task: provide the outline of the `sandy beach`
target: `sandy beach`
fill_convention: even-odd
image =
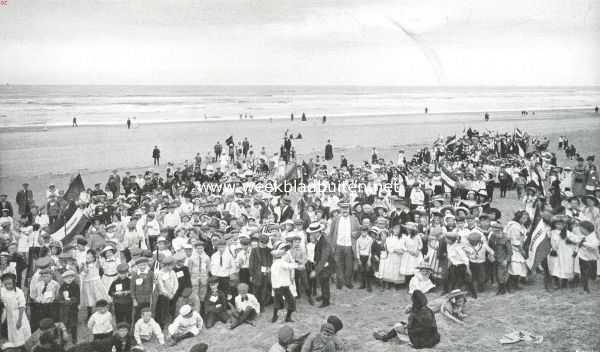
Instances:
[[[256,153],[263,145],[269,153],[278,151],[285,129],[296,135],[300,132],[304,138],[293,142],[300,159],[321,153],[328,138],[334,145],[337,163],[341,154],[345,154],[351,162],[358,162],[369,158],[372,147],[376,147],[381,155],[387,159],[394,159],[398,149],[404,149],[409,156],[417,149],[430,144],[441,135],[446,136],[461,132],[468,126],[479,130],[512,131],[517,128],[535,135],[556,139],[559,134],[567,135],[583,155],[590,153],[600,154],[600,116],[592,111],[574,110],[539,111],[522,118],[520,111],[492,113],[490,122],[484,122],[481,113],[412,115],[364,117],[348,117],[330,118],[325,125],[315,118],[305,122],[284,120],[244,120],[138,125],[129,130],[124,126],[107,126],[53,127],[46,129],[0,129],[0,189],[12,199],[23,182],[29,182],[37,203],[42,203],[44,191],[50,183],[55,183],[58,189],[66,189],[72,176],[81,173],[86,186],[90,187],[97,182],[105,182],[111,170],[116,169],[122,172],[126,170],[136,173],[152,168],[151,152],[155,144],[161,149],[161,172],[168,162],[180,163],[187,159],[191,159],[199,152],[204,155],[211,150],[218,139],[222,142],[231,134],[235,141],[248,137]]]

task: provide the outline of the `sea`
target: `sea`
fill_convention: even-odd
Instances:
[[[135,124],[140,124],[247,119],[290,119],[292,114],[299,120],[304,113],[308,119],[344,117],[410,115],[424,112],[426,107],[430,114],[445,113],[511,111],[534,111],[564,109],[593,109],[600,101],[600,87],[416,87],[352,86],[141,86],[65,85],[58,86],[44,85],[7,85],[0,86],[0,128],[70,126],[74,116],[80,125],[113,125],[124,124],[128,118]]]

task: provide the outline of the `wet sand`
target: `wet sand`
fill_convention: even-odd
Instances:
[[[54,183],[60,189],[66,189],[72,176],[81,173],[86,186],[91,186],[96,182],[104,183],[112,169],[127,170],[137,173],[152,168],[152,148],[157,144],[161,150],[161,172],[169,161],[179,163],[187,159],[191,160],[198,151],[203,155],[211,151],[217,140],[222,142],[232,134],[236,142],[247,136],[257,153],[263,145],[270,152],[278,151],[286,128],[296,135],[300,132],[304,138],[293,143],[300,158],[322,153],[327,139],[331,139],[335,149],[336,162],[341,154],[345,154],[351,162],[358,162],[369,158],[372,147],[376,147],[383,157],[394,159],[398,150],[405,149],[409,157],[414,150],[430,144],[439,136],[460,133],[467,127],[482,130],[513,131],[516,127],[535,135],[552,137],[554,145],[558,135],[567,135],[584,155],[600,152],[600,116],[592,111],[571,110],[539,111],[524,118],[517,112],[502,112],[492,113],[490,122],[483,121],[482,114],[471,113],[330,118],[326,124],[314,119],[307,122],[283,120],[250,120],[138,125],[129,130],[123,126],[103,126],[57,127],[46,130],[36,129],[0,130],[0,190],[8,194],[12,201],[22,182],[30,183],[37,203],[41,202],[47,184]]]

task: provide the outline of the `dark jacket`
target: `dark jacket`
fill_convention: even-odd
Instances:
[[[315,246],[315,255],[314,253],[315,268],[314,270],[317,275],[331,275],[333,271],[333,251],[331,246],[325,236],[321,235],[320,239],[318,241]]]
[[[251,283],[256,286],[264,285],[264,276],[261,269],[263,267],[270,268],[272,264],[273,260],[269,247],[260,248],[262,247],[252,248],[250,255],[249,264],[249,271],[252,281]],[[269,281],[268,277],[266,281]]]

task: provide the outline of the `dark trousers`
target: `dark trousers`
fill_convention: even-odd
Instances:
[[[308,284],[309,290],[313,296],[316,295],[317,283],[317,278],[311,278],[308,275],[310,273],[314,270],[314,263],[310,262],[307,262],[305,268],[306,266],[306,272],[308,277]]]
[[[279,310],[284,308],[284,302],[287,306],[287,312],[294,312],[296,309],[295,299],[292,294],[288,286],[283,287],[275,288],[274,290],[275,294],[274,301],[274,309]],[[285,302],[283,301],[285,297]]]
[[[230,291],[229,281],[229,277],[217,277],[218,279],[218,289],[227,295]]]
[[[352,281],[354,256],[351,246],[342,246],[336,245],[335,254],[336,269],[337,283],[338,288],[340,288],[344,285],[351,285]]]
[[[154,162],[154,166],[159,166],[160,162],[159,161],[159,157],[155,157],[153,158]]]
[[[114,332],[108,332],[110,333],[98,334],[93,334],[93,341],[99,341],[112,337],[113,333]]]
[[[450,290],[458,289],[462,289],[463,286],[466,286],[468,290],[473,296],[477,297],[472,281],[468,278],[466,270],[466,264],[456,265],[452,265],[452,263],[449,267],[449,274],[448,278],[450,286]]]
[[[241,283],[245,283],[249,285],[250,285],[250,276],[249,269],[247,268],[240,268],[239,273],[239,280]]]
[[[500,195],[502,198],[506,197],[507,189],[508,191],[508,185],[509,187],[508,181],[503,180],[503,181],[500,182]]]
[[[156,321],[160,326],[163,330],[170,322],[171,318],[170,314],[171,310],[171,302],[169,298],[159,294],[156,305],[156,310],[155,315]]]
[[[581,278],[584,290],[589,291],[588,281],[591,279],[595,279],[597,274],[597,261],[592,260],[588,261],[581,259],[579,259]]]
[[[255,285],[253,289],[254,289],[254,293],[261,306],[261,310],[264,310],[264,308],[271,303],[271,290],[270,277],[265,274],[258,274],[262,276],[260,281],[260,285]]]
[[[77,343],[77,338],[78,316],[78,306],[71,304],[64,304],[64,303],[59,306],[59,313],[60,321],[62,321],[67,329],[69,333],[72,337],[73,343]]]
[[[482,292],[484,288],[485,278],[486,271],[485,262],[481,263],[475,263],[471,262],[469,265],[472,275],[472,280],[474,285],[480,293],[481,292]]]
[[[305,293],[309,298],[311,295],[311,293],[308,281],[308,276],[306,270],[295,270],[295,281],[298,294],[298,297],[300,297],[301,293]]]
[[[360,256],[359,259],[360,260],[359,265],[359,270],[361,283],[361,287],[363,286],[370,287],[371,283],[371,278],[373,274],[371,268],[369,268],[367,264],[368,264],[369,257],[367,256]]]
[[[485,263],[486,277],[486,284],[489,280],[489,283],[493,284],[496,273],[496,262],[489,261],[487,258]]]
[[[326,303],[330,303],[330,277],[329,273],[320,273],[318,276],[318,280],[321,291],[322,302]]]
[[[32,302],[30,305],[31,317],[31,321],[30,323],[32,331],[38,330],[40,321],[45,318],[51,318],[55,321],[59,321],[59,317],[57,307],[55,303],[44,303],[46,304]]]
[[[115,301],[114,305],[115,317],[117,323],[124,322],[126,322],[131,325],[132,311],[133,306],[131,302],[127,303],[116,303]]]
[[[211,328],[219,321],[223,323],[227,323],[229,316],[226,311],[214,312],[216,311],[211,311],[206,314],[206,328]]]

